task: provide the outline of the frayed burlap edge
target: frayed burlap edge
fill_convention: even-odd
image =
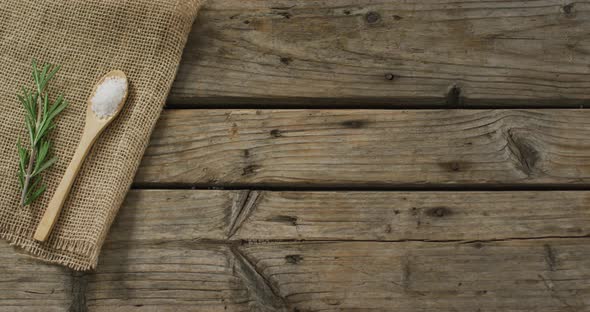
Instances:
[[[80,241],[72,241],[61,239],[56,239],[56,250],[49,250],[40,246],[40,244],[31,243],[29,238],[11,233],[0,233],[0,238],[9,242],[9,245],[20,248],[27,252],[29,256],[35,259],[50,263],[66,266],[77,271],[84,271],[92,269],[96,267],[96,263],[89,263],[86,257],[77,254],[82,250],[89,254],[92,254],[96,252],[96,247],[91,243]]]

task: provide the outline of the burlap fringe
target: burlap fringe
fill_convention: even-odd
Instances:
[[[80,258],[86,259],[94,252],[95,247],[93,243],[82,241],[72,241],[59,238],[52,238],[55,243],[53,249],[56,251],[49,251],[40,247],[40,243],[31,243],[30,233],[27,228],[12,226],[4,226],[0,228],[0,239],[6,240],[11,246],[15,246],[24,249],[33,258],[44,262],[57,264],[67,266],[77,271],[84,271],[96,268],[96,263],[89,263],[72,256],[68,256],[58,251],[64,251],[79,255]]]

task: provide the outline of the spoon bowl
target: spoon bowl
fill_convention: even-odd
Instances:
[[[94,118],[98,123],[106,125],[110,123],[119,113],[122,109],[126,100],[128,92],[128,87],[126,88],[122,99],[117,107],[116,111],[112,114],[106,117],[100,117],[94,112],[92,108],[93,104],[92,100],[96,93],[99,86],[103,84],[107,79],[116,78],[124,79],[127,83],[127,78],[124,72],[120,70],[112,70],[106,74],[95,84],[87,102],[88,102],[86,116],[86,124],[87,126],[89,121],[93,121]]]

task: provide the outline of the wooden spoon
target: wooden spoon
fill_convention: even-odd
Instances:
[[[88,100],[85,125],[79,144],[71,161],[65,172],[63,177],[46,209],[46,210],[38,226],[34,235],[34,239],[38,241],[46,241],[59,216],[63,205],[66,200],[77,175],[86,156],[90,150],[93,144],[102,132],[120,112],[126,100],[128,87],[126,86],[124,95],[115,112],[111,115],[107,117],[99,118],[92,109],[92,102],[91,100],[94,96],[98,87],[108,78],[123,78],[127,82],[126,74],[119,70],[114,70],[104,75],[95,86]]]

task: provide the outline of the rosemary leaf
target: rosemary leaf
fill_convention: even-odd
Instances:
[[[29,139],[28,146],[24,146],[20,140],[17,143],[17,149],[19,157],[19,166],[18,177],[22,192],[21,195],[21,205],[26,206],[31,203],[45,192],[47,186],[42,183],[42,173],[49,168],[57,161],[57,157],[51,157],[51,143],[49,140],[48,135],[55,126],[54,120],[68,105],[61,94],[52,102],[46,89],[49,83],[59,70],[59,66],[54,66],[50,64],[45,64],[40,68],[35,60],[32,61],[32,76],[35,86],[31,89],[22,86],[21,91],[17,96],[25,111],[25,124]]]
[[[36,170],[32,173],[32,176],[35,177],[46,169],[53,165],[58,159],[57,157],[52,157],[52,158],[45,162]]]
[[[46,185],[42,185],[42,186],[35,190],[32,194],[28,194],[27,198],[24,205],[26,206],[28,205],[38,198],[46,189]]]

